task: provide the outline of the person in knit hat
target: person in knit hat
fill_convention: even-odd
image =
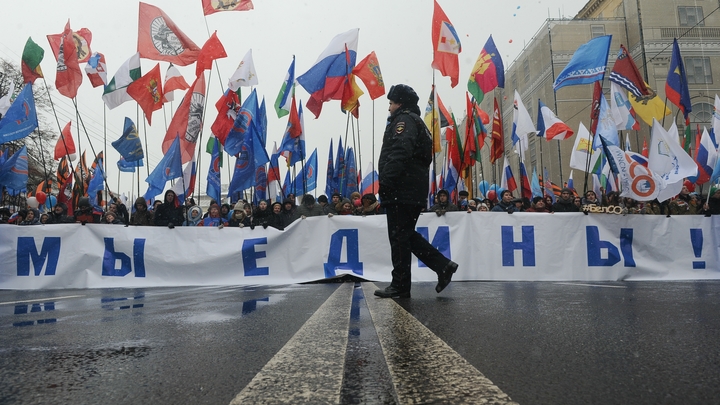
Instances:
[[[221,212],[220,207],[216,203],[211,205],[208,209],[208,216],[198,223],[198,226],[208,226],[219,227],[221,228],[228,225],[227,221],[221,217]]]

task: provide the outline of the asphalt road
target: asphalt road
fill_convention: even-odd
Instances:
[[[415,283],[411,299],[383,300],[372,297],[373,283],[314,284],[281,286],[156,288],[91,290],[0,291],[0,404],[91,404],[386,403],[655,404],[720,404],[720,281],[611,283],[455,282],[438,296],[432,283]]]

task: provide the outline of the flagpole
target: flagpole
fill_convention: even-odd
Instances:
[[[349,147],[347,142],[350,124],[350,115],[348,115],[346,121],[345,145],[346,151],[348,147]],[[346,181],[340,181],[339,187],[339,191],[341,195],[341,197],[345,195],[343,193],[344,183],[346,183],[347,179],[344,180]],[[345,162],[345,167],[347,166],[347,162]],[[347,153],[345,153],[345,156],[347,156]],[[343,171],[345,171],[345,168],[343,168]],[[343,175],[342,173],[339,175]]]
[[[552,45],[552,33],[550,23],[548,23],[548,39],[550,52],[551,62],[551,71],[552,83],[554,83],[556,79],[554,64],[553,52]],[[557,146],[558,154],[558,165],[560,177],[560,184],[563,184],[563,176],[562,157],[560,141],[558,140]],[[554,109],[556,115],[560,116],[558,109],[557,96],[555,91],[553,91]],[[587,171],[586,176],[585,183],[587,183]]]
[[[57,125],[61,135],[60,134],[66,152],[68,151],[66,142],[64,137],[62,134],[62,128],[60,124],[54,104],[46,81],[43,76],[43,81],[53,112],[53,114],[56,120]],[[67,160],[70,167],[70,171],[74,177],[74,168],[71,159],[68,158]]]
[[[373,168],[371,176],[372,176],[372,189],[374,195],[376,191],[374,187],[375,181],[375,173],[376,171],[374,166],[375,160],[375,101],[376,100],[372,99],[372,112],[373,110],[372,119],[372,168]]]
[[[103,140],[104,146],[103,150],[107,150],[107,132],[106,111],[106,107],[103,102]],[[107,159],[103,158],[103,170],[104,170],[103,174],[107,177]],[[108,194],[109,186],[104,193],[104,200],[107,201],[108,199]],[[118,182],[118,193],[120,189],[119,181]],[[119,169],[118,171],[118,180],[119,178]]]
[[[76,119],[78,130],[78,143],[77,147],[79,155],[79,159],[81,159],[79,164],[81,177],[80,181],[82,184],[80,185],[82,193],[80,197],[84,196],[85,192],[85,179],[86,175],[85,172],[86,166],[85,168],[83,164],[84,150],[81,154],[80,151],[82,151],[80,134],[79,115],[79,114],[76,108]],[[86,160],[84,163],[87,164]]]

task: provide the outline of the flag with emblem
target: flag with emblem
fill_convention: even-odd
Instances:
[[[333,154],[333,140],[331,137],[328,156],[328,162],[326,176],[326,187],[325,192],[326,196],[330,197],[335,191],[336,193],[336,188],[333,183],[333,174],[334,170],[333,165],[334,161]]]
[[[16,97],[12,104],[0,120],[0,144],[24,138],[34,131],[38,126],[38,121],[32,89],[32,84],[27,83]]]
[[[138,41],[137,50],[141,57],[154,60],[165,61],[181,66],[185,66],[196,62],[200,49],[191,39],[184,34],[168,16],[160,8],[140,1],[139,6]]]
[[[27,147],[24,145],[23,147],[5,161],[0,170],[0,190],[3,186],[6,187],[9,194],[16,194],[25,191],[27,188],[28,176],[28,160]]]
[[[267,180],[267,170],[266,165],[261,165],[256,168],[253,198],[253,204],[258,205],[260,201],[268,199]]]
[[[241,107],[237,93],[228,89],[218,100],[215,105],[218,112],[216,118],[211,127],[211,131],[223,146],[225,141],[232,128]],[[209,151],[212,151],[212,145],[210,145]]]
[[[605,73],[612,35],[606,35],[594,38],[579,47],[573,55],[570,61],[560,73],[557,77],[553,85],[555,92],[564,86],[588,84],[603,80]]]
[[[233,157],[240,153],[247,139],[253,139],[247,137],[247,133],[252,133],[254,137],[258,131],[257,126],[257,117],[258,113],[257,98],[257,94],[254,88],[250,95],[246,98],[241,107],[230,130],[225,139],[224,146],[227,153]]]
[[[107,85],[107,68],[104,54],[96,52],[94,52],[90,57],[85,67],[85,71],[93,87],[103,86]]]
[[[628,91],[616,83],[615,82],[611,82],[610,104],[612,116],[617,126],[617,130],[639,130],[640,128],[639,123],[636,118],[636,114],[628,98]]]
[[[504,88],[504,65],[500,54],[491,35],[484,46],[472,70],[467,84],[468,90],[479,104],[483,101],[484,95],[498,87]]]
[[[74,39],[69,20],[68,20],[64,31],[61,35],[58,50],[55,54],[57,62],[57,67],[55,85],[59,93],[69,98],[76,98],[77,91],[82,82],[82,72],[79,66],[77,50]],[[49,34],[48,39],[52,47],[53,41]]]
[[[425,110],[424,121],[431,133],[433,140],[433,152],[436,153],[440,152],[441,148],[440,120],[440,116],[435,88],[435,84],[433,86],[428,100],[428,104]],[[404,128],[404,123],[400,122],[398,125],[403,125],[402,129],[397,127],[394,129],[396,133],[401,133]]]
[[[83,63],[88,62],[92,54],[91,49],[92,34],[88,28],[82,28],[78,31],[71,31],[69,43],[71,43],[75,49],[75,53],[78,63]],[[64,33],[47,35],[48,40],[53,53],[56,59],[57,60],[61,51],[61,45],[65,31]],[[69,26],[69,19],[68,21],[68,28]]]
[[[377,57],[374,51],[373,51],[368,55],[353,68],[352,73],[360,79],[367,89],[370,97],[373,100],[385,94],[385,90],[383,78]]]
[[[158,62],[156,66],[143,76],[130,84],[127,89],[127,93],[136,101],[143,111],[147,120],[149,125],[151,125],[152,113],[157,110],[161,109],[163,104],[163,97],[162,80],[160,74],[160,66]]]
[[[666,95],[667,99],[679,108],[682,112],[687,124],[689,123],[689,114],[692,110],[687,78],[677,39],[675,38],[673,42],[673,50],[665,87]]]
[[[584,171],[585,172],[589,172],[588,167],[588,163],[592,169],[593,165],[594,164],[590,163],[592,155],[595,155],[595,161],[598,154],[593,154],[592,147],[592,141],[590,138],[590,134],[586,127],[581,122],[578,131],[571,154],[569,165],[572,168]]]
[[[203,112],[205,104],[205,78],[204,73],[202,71],[186,94],[174,115],[169,126],[162,144],[163,154],[167,152],[176,137],[180,137],[179,141],[183,164],[189,162],[194,155],[194,149],[202,127]]]
[[[230,78],[227,86],[232,90],[237,92],[240,87],[249,87],[258,85],[258,81],[257,72],[254,66],[252,52],[250,48],[239,64],[236,70]]]
[[[302,107],[302,103],[299,103],[296,111],[294,107],[295,103],[293,97],[293,112],[291,112],[285,132],[279,150],[280,154],[286,159],[288,167],[305,159],[305,140]]]
[[[504,155],[504,138],[502,117],[496,97],[494,99],[492,134],[492,143],[490,153],[490,157],[491,163],[495,163],[498,159]]]
[[[141,141],[138,135],[138,132],[134,123],[129,117],[125,117],[123,132],[120,138],[110,144],[121,154],[121,156],[128,162],[133,162],[138,161],[144,158],[144,153]]]
[[[44,56],[44,50],[29,37],[25,45],[22,56],[21,68],[23,79],[25,83],[33,83],[36,79],[44,77],[40,64]]]
[[[305,193],[311,192],[317,188],[317,170],[318,166],[317,153],[317,149],[315,149],[308,160],[305,162],[305,166],[300,171],[295,178],[292,186],[294,190],[301,190]],[[357,184],[355,188],[357,191]]]
[[[435,0],[432,24],[432,34],[433,60],[431,66],[434,69],[438,69],[443,76],[449,76],[451,80],[451,87],[455,87],[459,79],[459,65],[458,56],[462,49],[459,37],[453,25],[436,0]]]
[[[216,201],[221,201],[221,170],[222,164],[221,159],[222,149],[220,143],[216,138],[213,144],[213,149],[210,162],[208,169],[206,191],[208,197]]]
[[[203,12],[205,16],[219,12],[230,11],[246,11],[253,10],[254,6],[251,0],[202,0]]]

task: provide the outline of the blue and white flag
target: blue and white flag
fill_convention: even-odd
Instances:
[[[27,147],[23,146],[22,148],[5,161],[0,170],[0,188],[4,186],[8,189],[8,194],[15,194],[27,190],[28,174],[28,164]]]
[[[167,181],[183,176],[183,171],[179,136],[174,139],[166,154],[147,178],[146,182],[150,185],[145,195],[146,199],[156,196],[162,192]]]
[[[606,142],[619,147],[620,144],[617,126],[612,116],[607,102],[604,96],[601,96],[600,105],[600,109],[598,119],[598,123],[595,135],[593,139],[593,149],[598,149],[603,147],[600,141],[600,135],[604,138]]]
[[[134,123],[130,118],[126,117],[125,119],[123,133],[119,139],[111,143],[111,144],[127,162],[134,162],[144,158],[144,153],[141,141],[138,135],[138,132]]]
[[[208,170],[206,192],[209,197],[217,202],[221,202],[221,166],[222,168],[221,155],[222,152],[219,140],[215,138],[210,164]]]
[[[134,162],[129,162],[127,161],[121,156],[117,163],[117,164],[119,171],[124,172],[130,172],[134,173],[136,167],[143,167],[144,165],[143,161],[142,159]]]
[[[15,100],[0,121],[0,144],[24,138],[34,131],[38,126],[38,122],[32,90],[32,84],[26,84],[17,96]]]
[[[553,85],[554,92],[565,86],[574,85],[588,84],[603,80],[606,68],[612,35],[606,35],[595,38],[580,46],[576,51],[570,61],[557,77]]]
[[[303,193],[307,193],[316,189],[317,185],[317,169],[318,165],[317,156],[317,149],[315,149],[310,158],[306,162],[305,166],[298,174],[294,180],[293,185],[293,190],[301,191],[304,190]]]

